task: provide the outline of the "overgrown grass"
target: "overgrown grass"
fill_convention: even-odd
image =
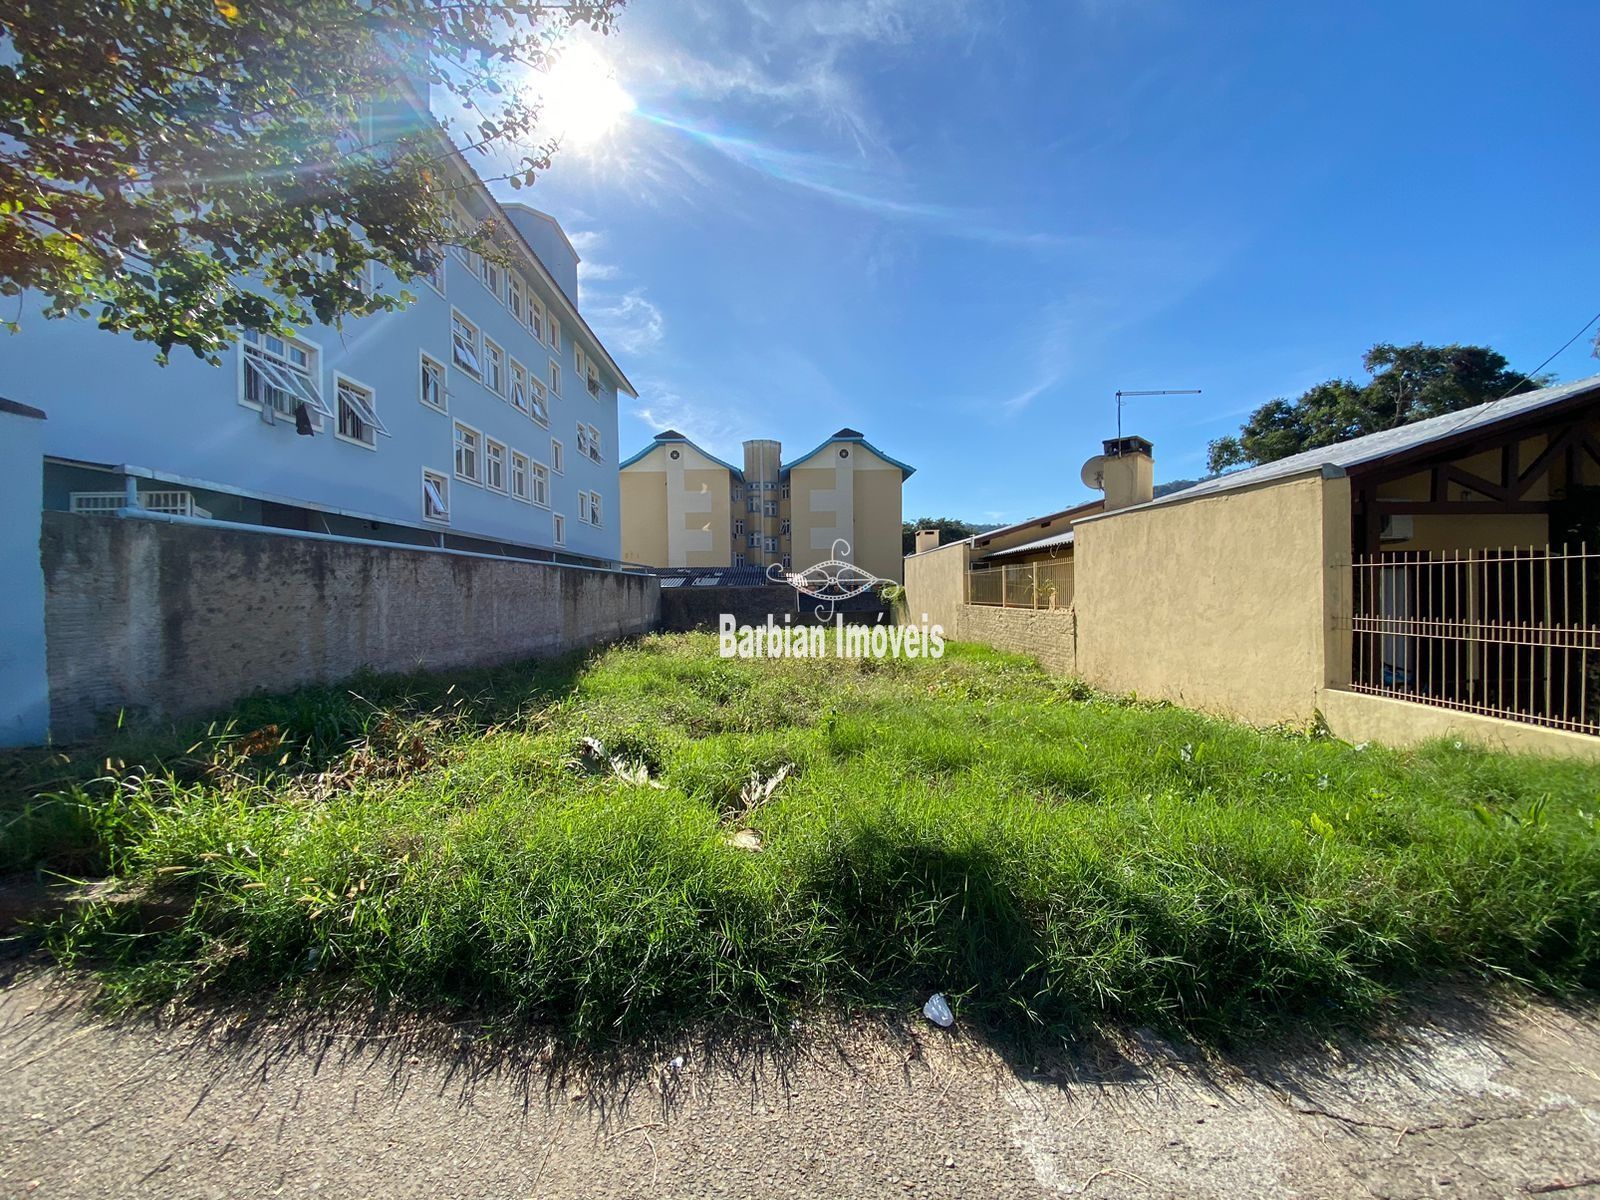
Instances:
[[[1173,708],[1118,702],[1045,675],[1022,659],[957,645],[942,662],[724,662],[708,636],[655,636],[592,658],[447,677],[381,680],[252,702],[203,737],[143,744],[128,733],[81,766],[46,759],[12,766],[13,783],[67,772],[24,821],[13,817],[1,855],[94,865],[184,915],[165,928],[134,903],[104,903],[58,925],[50,945],[66,963],[95,969],[114,997],[136,1004],[214,990],[251,995],[278,987],[318,997],[358,994],[548,1023],[588,1039],[728,1016],[778,1023],[805,1003],[880,1004],[943,989],[966,1014],[996,1025],[1059,1027],[1106,1016],[1228,1035],[1292,1017],[1360,1014],[1414,978],[1463,970],[1513,976],[1554,992],[1600,983],[1600,772],[1578,764],[1496,756],[1443,743],[1413,754],[1358,748],[1293,732],[1257,732]],[[766,800],[746,785],[791,768]],[[732,844],[732,833],[756,830],[760,851]],[[596,738],[622,770],[584,750]]]

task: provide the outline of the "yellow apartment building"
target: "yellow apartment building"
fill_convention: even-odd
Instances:
[[[762,439],[744,442],[742,467],[717,458],[674,429],[659,433],[647,447],[622,463],[620,495],[623,560],[654,567],[779,567],[796,572],[834,557],[836,542],[849,546],[847,560],[883,579],[902,580],[902,485],[914,469],[873,446],[859,431],[844,428],[804,455],[784,463],[779,441]]]

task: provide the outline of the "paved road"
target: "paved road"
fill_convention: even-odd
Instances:
[[[324,1196],[328,1197],[895,1196],[961,1197],[1524,1196],[1600,1197],[1600,1014],[1533,1005],[1433,1004],[1430,1016],[1368,1043],[1205,1063],[1148,1035],[1081,1046],[1051,1063],[1016,1063],[956,1031],[864,1024],[809,1037],[798,1054],[683,1046],[680,1068],[667,1055],[581,1072],[534,1048],[488,1050],[463,1027],[371,1021],[194,1019],[174,1025],[104,1022],[48,971],[22,969],[0,989],[0,1195],[48,1197]]]

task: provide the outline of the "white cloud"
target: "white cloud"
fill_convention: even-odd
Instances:
[[[588,299],[583,311],[586,318],[611,349],[634,355],[641,354],[659,345],[665,333],[665,323],[660,309],[644,295],[642,289],[633,289],[619,296]]]
[[[646,379],[640,383],[640,400],[631,412],[655,433],[670,428],[682,433],[710,452],[735,462],[741,451],[740,443],[753,434],[742,420],[741,409],[733,405],[691,400],[682,395],[675,384],[659,379]]]

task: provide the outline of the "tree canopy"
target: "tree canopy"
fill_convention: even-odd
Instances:
[[[539,74],[560,55],[560,33],[579,24],[607,33],[623,0],[455,0],[14,0],[0,11],[0,37],[11,51],[0,64],[0,295],[42,297],[45,316],[81,315],[155,345],[163,358],[176,345],[213,360],[244,330],[277,331],[400,306],[408,297],[361,286],[370,264],[381,264],[406,282],[430,268],[443,244],[473,244],[494,252],[494,230],[453,221],[451,198],[462,185],[455,152],[432,119],[395,99],[433,87],[461,114],[451,131],[467,150],[493,148],[510,166],[510,185],[523,186],[548,164],[554,145],[536,140]]]
[[[1208,469],[1212,472],[1275,461],[1300,452],[1469,407],[1544,385],[1548,377],[1527,377],[1509,367],[1506,357],[1487,347],[1458,345],[1428,346],[1418,343],[1400,346],[1380,342],[1367,352],[1362,363],[1370,378],[1365,384],[1342,378],[1319,383],[1294,400],[1277,398],[1253,411],[1237,435],[1216,439],[1209,444]]]
[[[964,539],[997,526],[979,526],[961,520],[944,517],[934,518],[925,517],[902,523],[902,542],[904,555],[914,553],[915,534],[918,529],[939,529],[939,546]]]

